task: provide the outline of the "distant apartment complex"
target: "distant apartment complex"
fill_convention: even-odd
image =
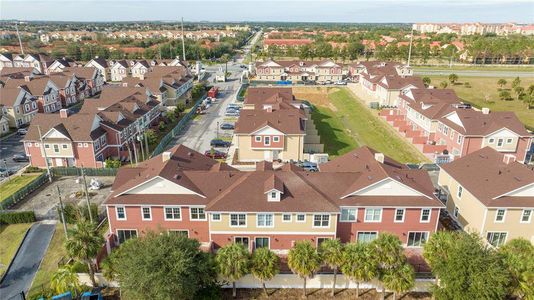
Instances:
[[[474,35],[476,34],[481,35],[491,33],[498,35],[508,35],[512,34],[529,35],[534,35],[534,24],[521,25],[513,23],[496,23],[498,24],[480,23],[416,23],[412,25],[413,30],[417,31],[420,33],[455,33],[461,35]]]
[[[331,60],[317,61],[280,61],[268,60],[270,61],[256,63],[255,70],[255,76],[254,80],[261,81],[290,81],[294,83],[311,81],[320,82],[334,82],[343,79],[342,66]]]
[[[443,192],[448,198],[446,205],[449,213],[461,226],[464,230],[478,233],[487,240],[489,244],[498,247],[515,238],[525,238],[534,244],[534,223],[533,219],[534,209],[534,170],[530,167],[516,162],[514,156],[499,152],[490,147],[486,147],[453,162],[442,165],[438,182]]]
[[[445,206],[433,196],[433,188],[427,173],[422,170],[411,170],[368,148],[360,148],[321,166],[320,172],[310,173],[288,163],[275,170],[270,162],[258,162],[254,171],[242,172],[180,145],[135,167],[120,169],[112,188],[112,192],[104,204],[109,218],[109,237],[111,241],[121,243],[130,238],[145,234],[149,230],[174,232],[199,240],[204,249],[216,249],[233,242],[244,244],[249,250],[266,247],[284,256],[296,241],[307,240],[318,246],[325,239],[339,238],[344,242],[354,241],[369,242],[381,232],[391,232],[400,238],[405,247],[418,249],[437,229],[440,209]]]

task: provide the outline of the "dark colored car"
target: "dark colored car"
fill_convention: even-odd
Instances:
[[[214,147],[228,147],[232,144],[230,142],[224,141],[220,139],[213,139],[210,143],[211,146]]]
[[[205,150],[205,156],[215,159],[225,159],[227,156],[227,154],[223,152],[215,150],[212,152],[211,150],[207,150],[206,152]]]
[[[13,156],[13,161],[18,162],[29,162],[29,158],[24,154],[16,154],[14,155]]]
[[[221,125],[220,128],[224,130],[231,130],[235,129],[235,126],[233,124],[227,123],[225,123]]]
[[[4,168],[0,168],[0,177],[8,177],[13,174],[14,174],[14,171],[9,169]]]

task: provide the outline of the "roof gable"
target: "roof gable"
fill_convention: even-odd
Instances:
[[[284,135],[284,133],[267,124],[268,125],[266,125],[251,133],[251,135]]]
[[[455,111],[454,111],[444,117],[449,120],[455,124],[459,126],[460,126],[465,129],[464,125],[461,120],[457,112]]]
[[[352,196],[421,196],[428,197],[428,196],[402,183],[391,178],[388,177],[380,181],[374,183],[359,190],[353,192],[341,197],[344,198]]]
[[[48,132],[43,135],[43,138],[54,138],[65,139],[69,139],[70,141],[70,138],[56,129],[57,128],[51,128]]]
[[[117,195],[118,196],[125,194],[161,194],[164,190],[166,194],[185,195],[197,195],[201,197],[205,197],[187,188],[160,176],[156,176],[140,184]]]

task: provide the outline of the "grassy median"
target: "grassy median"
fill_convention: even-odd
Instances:
[[[2,241],[0,244],[0,277],[6,272],[8,267],[25,235],[27,230],[31,227],[32,223],[20,223],[22,224],[0,225],[0,241]]]
[[[0,202],[4,201],[7,198],[12,195],[23,187],[27,185],[37,177],[41,174],[37,175],[27,175],[15,176],[1,184],[0,187]]]

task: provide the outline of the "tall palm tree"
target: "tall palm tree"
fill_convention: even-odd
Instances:
[[[380,233],[377,239],[371,242],[370,246],[373,252],[373,256],[376,260],[378,264],[378,279],[384,284],[384,276],[390,271],[401,266],[406,259],[403,252],[402,244],[399,238],[395,235],[387,233]],[[382,283],[382,292],[381,299],[385,300],[385,287]]]
[[[325,263],[334,271],[331,295],[333,298],[335,294],[335,290],[338,268],[343,264],[343,246],[339,239],[328,239],[321,243],[319,247],[319,253],[324,263]]]
[[[267,248],[259,248],[254,251],[252,255],[251,264],[251,272],[257,279],[261,281],[264,292],[267,298],[269,297],[267,291],[265,281],[271,280],[273,277],[279,273],[279,268],[280,260],[278,256],[273,252]]]
[[[312,245],[310,241],[305,240],[296,242],[293,248],[289,250],[288,257],[288,265],[294,273],[298,274],[303,280],[303,296],[306,297],[307,296],[306,289],[306,279],[311,276],[320,268],[321,260],[319,255],[316,250]]]
[[[413,268],[408,262],[404,262],[401,267],[395,268],[388,271],[384,274],[383,279],[384,284],[386,288],[393,291],[393,300],[395,300],[398,293],[399,294],[408,291],[414,287],[415,283],[415,273]]]
[[[219,272],[221,276],[232,282],[232,287],[233,289],[232,294],[235,299],[236,296],[236,286],[235,282],[248,273],[250,268],[250,262],[248,250],[242,244],[236,243],[231,243],[218,250],[215,260],[216,260]]]
[[[103,237],[99,234],[95,223],[89,221],[84,219],[79,219],[72,229],[69,230],[69,236],[65,243],[65,247],[69,256],[88,265],[91,282],[93,286],[96,286],[94,263],[92,262],[102,247],[105,241]]]
[[[70,291],[76,295],[81,289],[81,285],[78,276],[74,270],[74,265],[67,265],[59,269],[52,274],[50,281],[50,286],[57,294],[61,294]]]
[[[377,276],[377,263],[374,258],[369,243],[350,243],[345,246],[343,254],[343,263],[341,266],[341,270],[351,281],[356,281],[357,287],[357,299],[359,296],[359,292],[360,282],[369,281]]]

